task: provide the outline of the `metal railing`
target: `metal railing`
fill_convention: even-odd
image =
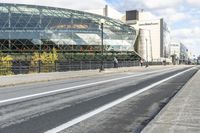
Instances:
[[[40,65],[39,66],[39,62],[25,61],[20,61],[2,62],[0,60],[0,75],[19,74],[37,73],[42,72],[58,72],[71,71],[88,70],[92,70],[99,69],[101,64],[101,62],[99,61],[62,61],[50,62],[40,63]],[[118,67],[127,67],[138,66],[140,65],[139,61],[119,61],[118,63]],[[113,61],[104,61],[103,64],[104,64],[104,68],[114,68],[114,64]]]

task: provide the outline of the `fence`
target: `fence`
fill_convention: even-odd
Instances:
[[[24,61],[14,61],[10,62],[0,62],[0,75],[15,74],[26,74],[30,73],[47,72],[58,72],[69,71],[88,70],[100,69],[101,62],[99,61],[66,61],[48,62],[44,63],[40,62]],[[138,66],[140,65],[139,61],[119,61],[118,63],[118,67],[127,67]],[[104,64],[104,68],[113,68],[114,66],[114,65],[113,61],[104,61],[103,64]]]

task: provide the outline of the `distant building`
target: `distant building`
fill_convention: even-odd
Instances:
[[[180,64],[187,64],[188,62],[188,49],[187,48],[184,44],[180,43]]]
[[[172,58],[172,62],[175,64],[188,64],[190,60],[190,57],[189,56],[187,47],[183,44],[179,42],[172,42],[170,45],[170,54]]]
[[[169,29],[167,25],[162,18],[158,19],[153,18],[149,13],[142,11],[133,10],[131,11],[127,11],[126,14],[125,20],[126,24],[127,24],[134,27],[137,31],[138,29],[138,40],[136,45],[136,52],[138,52],[144,59],[154,61],[161,61],[165,60],[169,62],[170,60],[170,47],[169,49],[170,41],[170,33]],[[149,46],[144,46],[147,45]]]
[[[172,58],[172,63],[175,64],[179,64],[180,54],[181,53],[180,48],[180,43],[178,42],[172,42],[170,45],[170,54]]]

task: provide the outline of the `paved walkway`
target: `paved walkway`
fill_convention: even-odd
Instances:
[[[108,74],[124,72],[143,72],[153,70],[157,70],[166,68],[181,67],[186,67],[184,66],[151,66],[147,68],[143,67],[129,67],[110,69],[105,69],[105,71],[101,72],[98,71],[100,70],[91,70],[77,71],[59,72],[47,73],[43,73],[37,74],[39,73],[20,75],[2,76],[0,76],[0,87],[9,86],[13,85],[30,83],[41,82],[55,80],[65,79],[81,77],[92,76],[104,74]]]
[[[195,75],[178,93],[161,111],[144,129],[141,133],[200,133],[200,71],[198,71]]]

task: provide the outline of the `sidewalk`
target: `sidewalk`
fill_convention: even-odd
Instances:
[[[109,74],[127,72],[143,72],[153,70],[151,71],[156,70],[177,67],[185,67],[183,66],[151,66],[147,68],[143,67],[135,66],[137,67],[130,67],[106,69],[102,72],[99,72],[99,70],[93,70],[75,71],[61,72],[43,73],[38,74],[38,73],[22,75],[16,75],[4,76],[0,76],[0,87],[10,86],[19,84],[23,84],[39,82],[43,82],[48,81],[65,79],[82,77],[93,76],[105,74]]]
[[[200,133],[200,71],[198,71],[194,76],[178,93],[161,111],[144,129],[141,133]]]

